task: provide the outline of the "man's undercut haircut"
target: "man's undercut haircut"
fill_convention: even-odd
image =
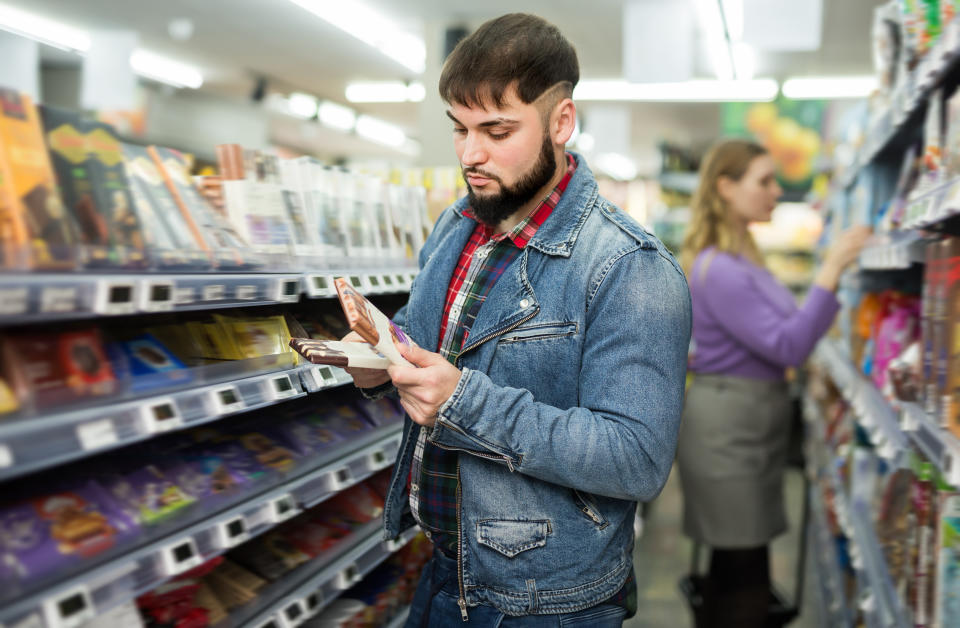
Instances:
[[[491,104],[498,108],[504,105],[506,93],[515,84],[518,97],[525,104],[533,103],[549,89],[559,85],[564,97],[570,97],[579,79],[579,67],[576,51],[555,26],[535,15],[514,13],[488,21],[457,45],[444,64],[439,83],[439,92],[445,102],[470,107],[486,108]]]

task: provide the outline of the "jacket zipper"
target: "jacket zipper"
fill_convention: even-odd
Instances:
[[[462,556],[463,538],[461,527],[461,498],[462,492],[460,474],[460,462],[458,456],[457,469],[457,495],[456,514],[458,538],[458,549],[457,566],[459,593],[458,606],[459,606],[463,622],[468,622],[469,620],[465,598],[465,593],[463,581]]]
[[[602,521],[598,515],[588,506],[583,506],[585,507],[581,510],[589,517],[598,525],[602,524]]]
[[[463,581],[463,568],[462,564],[463,546],[463,536],[461,520],[462,494],[462,485],[460,473],[460,462],[458,457],[457,468],[457,496],[456,513],[458,544],[457,569],[458,575],[459,598],[457,603],[460,610],[463,623],[469,621]],[[534,317],[536,310],[530,315],[522,319],[499,334],[494,334],[484,339],[470,349],[478,347],[495,337],[511,330]],[[511,460],[506,456],[496,456],[488,454],[480,454],[471,452],[471,454],[494,460],[505,460],[511,472],[515,471]],[[446,426],[465,435],[463,431],[458,428],[448,424]],[[456,367],[463,354],[462,352],[456,359],[454,363]],[[453,450],[457,448],[440,447],[444,449]]]

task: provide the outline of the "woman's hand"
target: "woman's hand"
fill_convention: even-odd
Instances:
[[[836,290],[840,277],[846,268],[858,258],[862,250],[869,240],[873,233],[871,228],[864,225],[858,225],[845,230],[827,252],[822,265],[813,283],[831,291]]]

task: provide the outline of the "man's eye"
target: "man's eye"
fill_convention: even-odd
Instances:
[[[507,138],[511,134],[508,132],[504,132],[506,133],[491,133],[489,134],[492,139],[497,140],[502,140]]]
[[[456,126],[453,130],[455,134],[461,135],[465,135],[466,133],[466,129],[462,128],[456,128]]]

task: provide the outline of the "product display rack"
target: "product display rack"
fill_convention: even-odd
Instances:
[[[265,587],[254,602],[237,609],[225,620],[217,624],[214,628],[259,628],[296,626],[304,620],[320,612],[342,593],[356,584],[391,555],[405,545],[419,533],[419,528],[415,526],[402,533],[398,539],[387,541],[382,540],[382,525],[379,518],[359,528],[323,556],[300,566],[281,579]]]
[[[8,591],[6,596],[17,601],[4,601],[0,609],[0,621],[12,626],[33,614],[47,618],[59,601],[80,595],[86,600],[86,606],[98,614],[157,587],[165,581],[263,532],[391,465],[399,449],[401,425],[391,425],[377,429],[277,476],[272,482],[259,483],[249,491],[225,495],[223,499],[204,501],[170,522],[149,530],[135,547],[125,545],[101,556],[95,566],[83,565],[83,569],[35,590]],[[186,552],[187,559],[177,560],[179,552]],[[48,620],[47,625],[62,625]]]

